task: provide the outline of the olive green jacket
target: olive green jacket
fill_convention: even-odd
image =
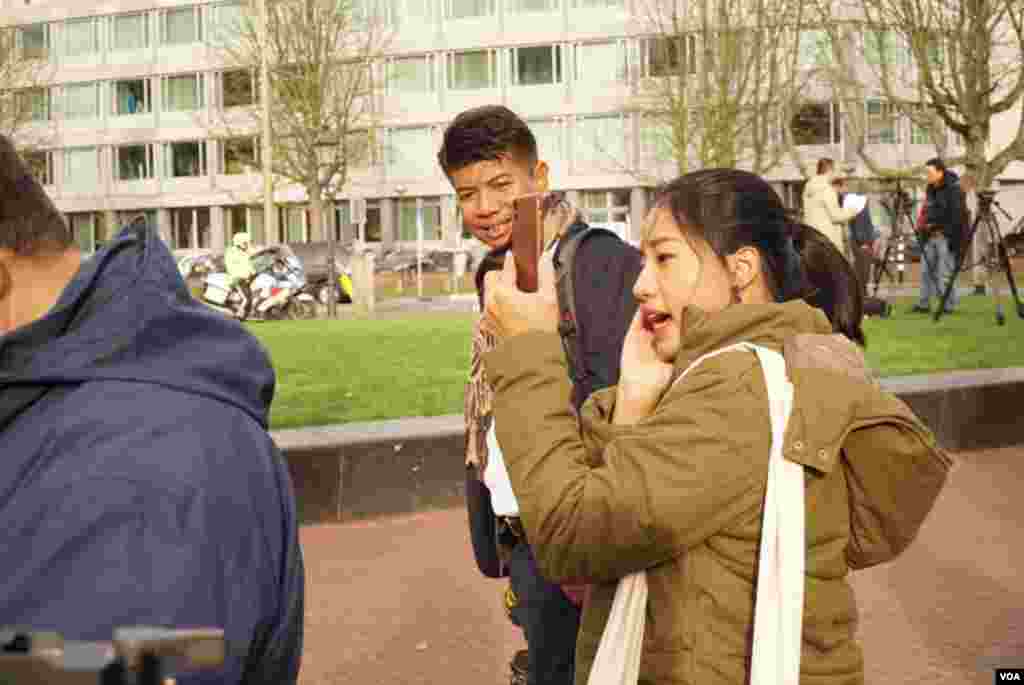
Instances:
[[[485,357],[486,370],[495,390],[494,412],[498,434],[527,535],[542,571],[552,581],[583,577],[594,582],[577,644],[577,685],[586,682],[619,578],[646,569],[649,591],[640,684],[740,685],[746,682],[751,646],[754,583],[771,437],[766,386],[757,356],[745,351],[728,352],[705,361],[665,392],[652,415],[632,426],[612,425],[616,388],[595,392],[582,409],[579,424],[570,407],[570,384],[558,335],[532,332],[506,341]],[[781,304],[735,306],[711,317],[692,309],[684,316],[682,348],[676,360],[676,377],[701,354],[744,340],[783,352],[795,391],[793,411],[785,434],[784,457],[804,465],[806,475],[807,553],[801,685],[849,685],[863,683],[862,655],[855,638],[857,610],[847,573],[893,559],[912,541],[944,484],[952,462],[908,407],[871,380],[857,347],[832,332],[824,314],[800,301]]]

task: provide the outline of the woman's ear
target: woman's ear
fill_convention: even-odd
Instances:
[[[726,256],[727,262],[734,287],[741,292],[745,291],[761,279],[762,273],[760,253],[754,248],[749,245],[741,248],[731,255]]]

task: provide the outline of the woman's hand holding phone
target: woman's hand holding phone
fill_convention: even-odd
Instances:
[[[484,282],[484,309],[485,313],[484,326],[500,340],[531,332],[557,332],[559,319],[554,269],[550,259],[541,259],[538,270],[538,290],[534,293],[523,292],[516,285],[516,269],[514,256],[508,253],[502,270],[488,273]]]

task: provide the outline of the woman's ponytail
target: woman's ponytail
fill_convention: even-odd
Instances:
[[[864,304],[862,286],[851,264],[827,236],[815,229],[802,223],[792,222],[793,245],[799,255],[801,267],[810,287],[801,297],[809,304],[824,311],[831,323],[835,332],[840,333],[865,348],[866,340],[862,327],[863,311]]]

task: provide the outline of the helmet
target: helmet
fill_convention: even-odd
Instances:
[[[234,235],[232,241],[233,245],[240,248],[249,245],[251,241],[251,235],[246,232],[241,232]]]

